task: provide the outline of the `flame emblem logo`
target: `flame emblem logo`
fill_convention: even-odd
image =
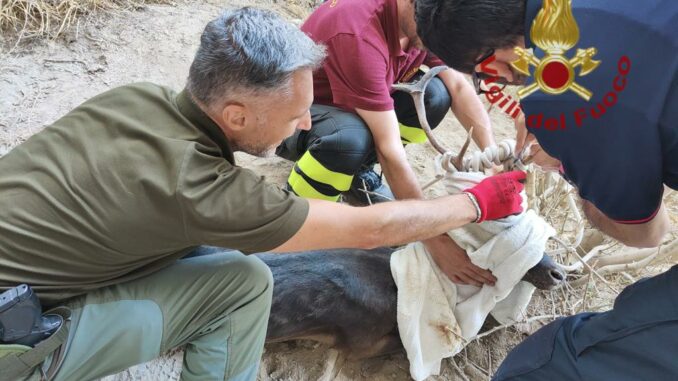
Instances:
[[[602,63],[593,59],[597,53],[597,49],[593,47],[586,49],[577,49],[576,55],[571,59],[566,58],[565,53],[577,45],[580,37],[579,28],[572,12],[571,0],[544,0],[543,6],[534,21],[530,32],[531,39],[537,46],[546,52],[545,58],[539,59],[534,54],[533,49],[516,48],[519,59],[510,64],[520,73],[530,76],[530,67],[535,66],[535,83],[520,90],[518,94],[521,99],[526,97],[539,90],[552,95],[560,95],[570,90],[587,101],[591,99],[592,92],[575,82],[575,68],[580,67],[579,76],[584,76],[595,70]]]

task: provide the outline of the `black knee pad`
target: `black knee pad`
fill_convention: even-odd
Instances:
[[[276,149],[276,155],[285,159],[292,161],[296,161],[300,158],[304,151],[297,148],[299,146],[299,142],[303,141],[308,132],[304,130],[296,130],[294,134],[283,141]]]
[[[375,150],[373,137],[365,122],[355,113],[345,111],[335,107],[319,105],[313,105],[311,109],[312,119],[312,130],[302,132],[286,143],[290,150],[298,152],[295,156],[300,157],[307,151],[327,169],[349,175],[355,174],[369,155]]]
[[[280,156],[297,161],[288,180],[288,185],[298,196],[334,200],[339,197],[340,193],[349,190],[354,175],[358,172],[369,157],[376,157],[373,138],[368,127],[357,114],[345,111],[335,107],[318,105],[313,105],[311,109],[312,126],[309,131],[302,131],[286,141],[277,151]]]
[[[362,165],[375,149],[372,135],[369,129],[356,114],[356,118],[360,120],[361,125],[359,126],[355,123],[348,123],[336,129],[333,133],[319,137],[309,136],[313,140],[309,142],[308,151],[312,153],[313,157],[323,164],[327,169],[349,175],[353,175],[358,172]],[[349,122],[346,120],[337,120],[338,123],[345,122]]]
[[[451,106],[452,98],[442,80],[435,76],[429,83],[426,88],[424,97],[427,120],[431,128],[434,129],[441,123]],[[392,94],[394,101],[396,115],[400,123],[410,127],[417,127],[421,128],[412,96],[409,94],[401,91],[397,91]],[[420,73],[414,77],[414,80],[419,80],[423,73]]]

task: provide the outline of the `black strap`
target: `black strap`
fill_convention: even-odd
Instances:
[[[49,312],[49,314],[55,314],[60,316],[63,320],[59,329],[49,337],[38,344],[32,349],[26,352],[19,354],[13,354],[0,359],[0,369],[2,369],[2,379],[13,380],[29,374],[31,370],[43,363],[47,357],[61,347],[67,341],[69,333],[69,324],[67,324],[71,314],[70,309],[64,307],[60,307]],[[52,364],[60,365],[64,351],[59,350],[52,360]],[[58,368],[53,370],[50,366],[51,376],[55,373]]]

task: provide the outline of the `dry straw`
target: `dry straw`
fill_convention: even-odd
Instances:
[[[2,32],[16,33],[17,39],[36,37],[45,37],[56,38],[74,24],[80,16],[95,10],[103,10],[133,8],[139,7],[148,2],[159,3],[167,3],[171,0],[154,0],[150,1],[144,0],[0,0],[0,28]]]

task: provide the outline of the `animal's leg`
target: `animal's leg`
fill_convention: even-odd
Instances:
[[[350,352],[349,359],[363,359],[382,356],[403,351],[403,347],[397,328],[388,334],[377,340],[370,345],[358,346],[349,347]]]

